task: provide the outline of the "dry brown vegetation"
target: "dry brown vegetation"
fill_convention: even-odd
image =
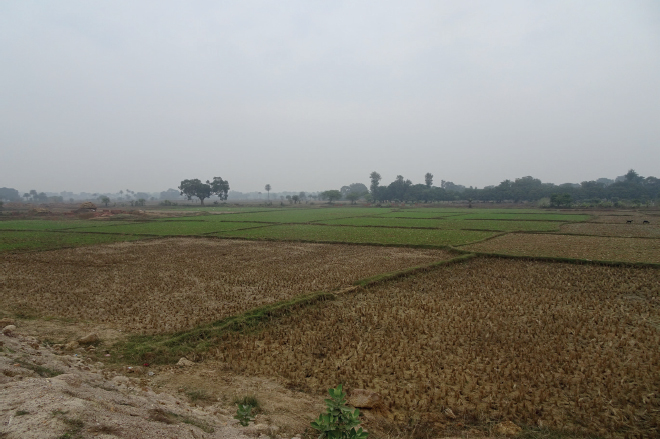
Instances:
[[[237,371],[255,375],[280,376],[296,387],[319,391],[342,382],[350,388],[369,388],[382,392],[395,420],[404,421],[415,416],[440,423],[452,421],[444,413],[449,408],[463,422],[485,425],[506,418],[521,424],[543,425],[595,432],[605,436],[657,437],[660,424],[660,299],[660,271],[652,268],[609,267],[492,259],[480,259],[459,265],[447,266],[428,272],[296,312],[256,334],[228,334],[214,355]]]
[[[382,273],[450,258],[449,253],[441,250],[430,250],[340,245],[259,242],[204,239],[169,239],[154,241],[100,246],[0,257],[0,308],[7,312],[47,316],[65,317],[117,324],[125,330],[149,333],[175,331],[214,321],[263,305],[318,291],[327,291],[348,285],[359,279]]]
[[[660,263],[660,239],[623,238],[613,237],[586,236],[547,234],[520,234],[512,233],[489,240],[474,244],[462,246],[461,249],[478,252],[525,256],[558,257],[608,261],[643,262]]]
[[[560,227],[560,233],[567,234],[577,234],[601,236],[626,237],[660,238],[660,226],[656,225],[632,224],[613,224],[579,223],[572,223],[570,224],[565,224]]]

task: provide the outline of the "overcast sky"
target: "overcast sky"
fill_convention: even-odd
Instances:
[[[237,191],[261,191],[268,182],[274,191],[335,189],[356,181],[368,184],[370,171],[378,171],[387,185],[399,174],[421,184],[426,171],[434,174],[437,186],[441,179],[479,187],[530,175],[555,184],[622,175],[631,167],[644,176],[660,176],[660,1],[584,1],[309,1],[1,1],[0,8],[0,185],[24,190],[114,192],[123,189],[154,191],[177,187],[182,179],[222,177]]]

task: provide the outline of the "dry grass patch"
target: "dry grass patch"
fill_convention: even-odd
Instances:
[[[660,238],[660,225],[628,224],[573,223],[562,225],[559,233],[601,236],[626,237],[655,238]]]
[[[366,291],[294,313],[256,334],[229,333],[214,355],[236,371],[251,375],[279,376],[295,387],[320,392],[340,382],[349,388],[369,388],[381,392],[396,421],[403,422],[415,417],[438,423],[469,422],[487,426],[506,418],[522,424],[579,430],[607,436],[629,434],[635,437],[653,437],[660,426],[660,360],[658,323],[660,319],[660,271],[655,269],[593,266],[493,259],[479,259],[465,264],[448,266],[386,285],[370,287]],[[457,418],[446,416],[449,408]]]
[[[597,213],[591,221],[599,223],[622,224],[626,224],[627,221],[633,221],[633,224],[642,224],[645,220],[650,222],[652,224],[660,224],[660,214],[657,212],[642,212],[621,210],[616,212],[607,212]]]
[[[430,250],[339,245],[259,242],[205,239],[170,239],[130,244],[120,244],[19,255],[0,256],[0,283],[3,293],[0,297],[0,309],[15,313],[27,313],[34,316],[55,316],[89,320],[120,325],[125,330],[146,333],[168,332],[190,328],[261,306],[318,291],[327,291],[350,285],[358,279],[450,258],[449,253],[441,250]]]
[[[461,249],[470,251],[521,256],[552,257],[610,261],[660,263],[660,239],[645,239],[610,237],[558,235],[554,234],[517,234],[513,233],[482,242],[461,247]]]

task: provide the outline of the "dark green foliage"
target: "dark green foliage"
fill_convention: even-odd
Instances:
[[[346,404],[345,394],[342,389],[341,383],[335,388],[328,389],[331,398],[325,400],[327,407],[327,412],[324,414],[320,414],[316,421],[311,422],[311,427],[320,432],[319,439],[366,439],[368,435],[361,427],[356,430],[360,423],[359,418],[359,410],[349,408]]]
[[[239,405],[237,409],[237,414],[233,417],[238,420],[242,426],[248,426],[250,421],[254,421],[254,416],[252,415],[252,411],[253,407],[249,405]]]

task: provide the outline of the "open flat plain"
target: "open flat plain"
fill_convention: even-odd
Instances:
[[[74,346],[68,353],[103,364],[104,373],[126,374],[139,385],[195,395],[202,391],[224,410],[236,410],[226,394],[241,395],[248,387],[268,408],[260,420],[281,428],[281,438],[304,433],[304,426],[317,414],[301,409],[292,414],[277,401],[275,389],[304,391],[304,398],[322,400],[325,389],[342,383],[348,391],[364,388],[380,392],[384,402],[378,410],[365,410],[365,425],[375,437],[493,436],[496,423],[509,420],[523,428],[523,437],[659,437],[660,429],[660,246],[656,211],[590,211],[523,209],[304,207],[184,208],[117,218],[84,218],[3,219],[0,224],[0,318],[14,319],[18,328],[49,346],[64,344],[95,327],[103,337],[92,350]],[[195,363],[185,370],[174,366],[182,355]]]

